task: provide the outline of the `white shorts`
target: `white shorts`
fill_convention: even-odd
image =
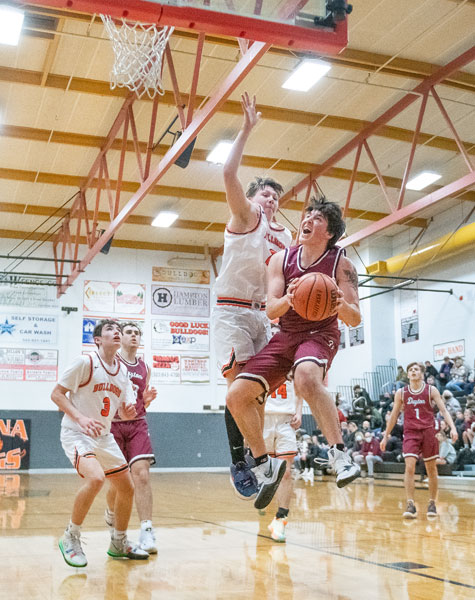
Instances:
[[[270,322],[265,312],[249,308],[237,307],[215,306],[212,312],[212,320],[214,343],[218,365],[224,377],[237,364],[243,364],[263,348],[271,338]]]
[[[267,451],[270,455],[275,456],[280,458],[285,457],[289,457],[297,455],[297,449],[296,434],[295,430],[291,427],[290,422],[293,415],[285,414],[274,414],[270,413],[265,415],[263,435]]]
[[[113,435],[110,433],[94,438],[75,430],[69,428],[61,427],[61,433],[60,438],[62,446],[66,455],[81,477],[80,466],[82,460],[93,457],[97,458],[103,469],[106,477],[114,476],[124,471],[128,470],[128,465]]]

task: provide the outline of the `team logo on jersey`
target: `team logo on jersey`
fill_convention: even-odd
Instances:
[[[416,406],[421,404],[425,404],[425,400],[421,399],[415,399],[411,396],[410,396],[407,401],[407,405],[412,405]]]

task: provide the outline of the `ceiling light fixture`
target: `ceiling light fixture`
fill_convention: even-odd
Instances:
[[[442,176],[436,173],[430,172],[423,172],[418,175],[407,182],[406,188],[410,190],[420,191],[429,185],[440,179]]]
[[[208,155],[205,161],[217,164],[224,164],[229,156],[233,143],[234,142],[228,141],[221,141],[216,145]]]
[[[0,44],[10,45],[14,46],[18,45],[24,18],[24,12],[16,8],[9,6],[3,4],[0,8]]]
[[[282,86],[283,88],[298,91],[307,91],[330,70],[331,66],[324,61],[307,59],[301,62]]]
[[[152,223],[152,226],[159,227],[165,227],[163,228],[169,227],[175,222],[178,217],[178,214],[172,211],[161,211],[155,218]]]

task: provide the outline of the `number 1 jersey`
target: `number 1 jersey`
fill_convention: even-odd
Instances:
[[[404,431],[409,430],[417,430],[424,429],[435,426],[435,419],[431,399],[431,385],[424,383],[420,389],[416,391],[411,390],[410,386],[405,386],[402,390],[402,395],[404,410]]]

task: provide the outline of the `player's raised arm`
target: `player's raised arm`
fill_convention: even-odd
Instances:
[[[336,272],[336,281],[339,288],[342,293],[337,302],[337,313],[339,318],[349,326],[354,327],[358,325],[361,321],[361,315],[359,306],[358,285],[358,278],[356,269],[350,260],[346,257],[341,256]]]
[[[285,251],[280,251],[272,256],[269,262],[267,272],[267,279],[268,289],[266,315],[272,320],[278,318],[287,312],[292,305],[293,295],[295,284],[291,283],[285,294],[285,280],[283,272],[283,264]]]
[[[380,445],[381,450],[385,451],[388,438],[397,422],[400,413],[402,408],[402,392],[400,388],[395,395],[393,408],[391,412],[390,417],[387,423],[385,432],[384,433]]]
[[[451,438],[454,443],[458,440],[458,433],[452,418],[445,405],[444,401],[443,401],[439,392],[435,386],[430,387],[431,392],[430,395],[431,401],[435,403],[447,424],[449,425],[451,434]]]
[[[258,207],[251,202],[246,197],[244,190],[238,176],[238,169],[240,165],[245,145],[252,130],[259,121],[261,114],[256,109],[256,100],[255,95],[251,100],[246,92],[241,98],[241,102],[244,116],[242,126],[234,142],[230,153],[224,165],[223,174],[227,201],[231,214],[230,227],[233,231],[251,228],[255,226],[258,216]]]

